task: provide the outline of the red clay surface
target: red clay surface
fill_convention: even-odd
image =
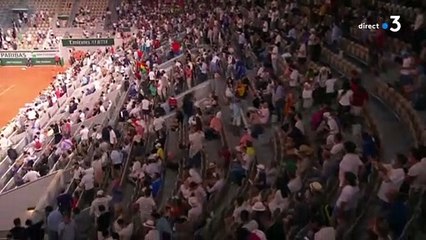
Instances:
[[[0,67],[0,129],[5,126],[8,122],[16,116],[20,108],[22,108],[25,104],[33,101],[43,89],[45,89],[52,81],[54,76],[59,72],[63,71],[64,68],[56,66],[43,66],[37,67],[38,66],[29,68],[15,67]]]

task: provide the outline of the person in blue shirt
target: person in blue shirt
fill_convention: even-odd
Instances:
[[[362,138],[362,145],[363,159],[366,164],[365,171],[364,179],[368,178],[371,172],[371,163],[367,160],[372,158],[376,158],[378,154],[378,151],[377,144],[374,137],[367,133],[368,132],[364,132],[361,134]]]
[[[59,225],[63,220],[63,216],[59,210],[59,207],[51,212],[50,213],[47,218],[47,225],[48,239],[51,240],[59,240]]]
[[[154,180],[152,181],[151,186],[152,194],[153,198],[157,198],[156,197],[161,189],[162,183],[162,179],[159,173],[156,173],[155,176]]]
[[[63,215],[65,212],[69,213],[71,212],[72,204],[73,199],[71,194],[70,194],[64,189],[61,194],[57,197],[57,204],[59,208],[59,210]]]
[[[172,238],[173,233],[172,224],[170,216],[170,212],[171,208],[168,206],[166,206],[164,214],[162,215],[156,212],[152,213],[152,216],[155,220],[155,224],[156,228],[160,233],[160,239],[163,240],[171,240]]]
[[[242,180],[246,177],[246,172],[244,168],[242,166],[241,162],[237,160],[232,162],[230,168],[230,176],[231,182],[241,185],[242,184]]]
[[[240,60],[239,59],[236,63],[236,75],[235,77],[238,81],[238,79],[241,79],[246,76],[246,67],[245,67],[243,62]]]
[[[404,200],[403,195],[399,194],[390,205],[388,210],[387,219],[391,231],[393,232],[394,236],[400,236],[402,233],[408,220],[409,216],[409,209],[406,204]]]

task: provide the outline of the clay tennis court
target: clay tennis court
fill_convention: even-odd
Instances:
[[[63,68],[58,66],[36,66],[31,68],[15,67],[0,67],[0,129],[6,125],[10,120],[16,116],[20,108],[22,108],[25,104],[33,101],[43,89],[44,89],[52,82],[53,78],[58,72],[63,71]]]

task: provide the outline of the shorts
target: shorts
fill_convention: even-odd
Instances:
[[[150,114],[150,110],[142,110],[143,115],[149,115]]]

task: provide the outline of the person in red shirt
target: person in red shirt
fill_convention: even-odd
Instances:
[[[351,110],[353,115],[358,116],[361,114],[362,109],[367,102],[369,98],[368,94],[365,88],[360,85],[353,85],[352,89],[353,93],[351,105],[352,105],[352,109]]]
[[[55,57],[55,64],[58,66],[62,65],[61,64],[61,60],[59,56],[57,54]]]
[[[142,52],[139,48],[137,51],[138,60],[143,59],[143,50]]]
[[[168,103],[170,110],[173,110],[177,108],[178,102],[177,104],[177,100],[174,96],[170,96],[168,100]]]
[[[174,55],[174,57],[178,55],[179,55],[181,46],[179,42],[176,40],[175,39],[172,43],[171,47],[172,49],[172,51]]]
[[[153,46],[155,50],[156,49],[160,47],[161,45],[160,41],[157,39],[156,38],[153,42]]]

